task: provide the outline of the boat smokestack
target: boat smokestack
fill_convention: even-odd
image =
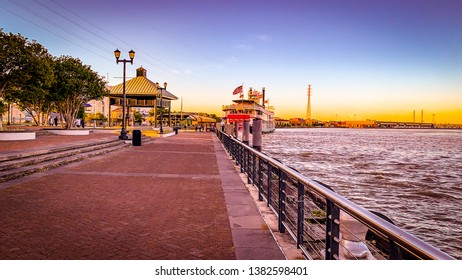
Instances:
[[[262,87],[262,107],[265,108],[265,87]]]

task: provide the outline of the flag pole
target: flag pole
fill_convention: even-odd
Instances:
[[[180,125],[181,127],[181,122],[183,119],[183,97],[181,97],[181,109],[180,113],[181,111],[180,116]]]
[[[243,107],[244,91],[244,83],[243,81],[241,87],[240,100],[241,100],[240,104],[239,108],[240,106],[241,113],[243,113]]]

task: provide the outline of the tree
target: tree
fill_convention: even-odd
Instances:
[[[102,113],[100,112],[98,112],[94,114],[87,114],[85,115],[85,119],[88,121],[92,121],[96,120],[101,121],[107,121],[107,117]]]
[[[78,59],[67,56],[62,56],[55,59],[53,64],[55,80],[51,88],[50,93],[52,100],[55,104],[57,111],[63,116],[65,123],[64,127],[69,130],[74,123],[79,110],[83,104],[93,99],[99,99],[108,94],[105,84],[102,78],[88,66],[84,64]]]
[[[143,115],[139,112],[135,110],[133,110],[133,115],[135,124],[136,123],[142,123],[143,119]]]
[[[35,41],[30,41],[19,34],[6,33],[0,28],[0,42],[1,46],[0,53],[0,98],[12,102],[16,102],[20,99],[26,101],[19,105],[30,110],[27,111],[33,115],[31,107],[37,109],[36,113],[40,114],[44,108],[40,104],[44,103],[44,95],[48,86],[53,78],[51,68],[49,64],[51,57],[46,49],[41,45]],[[38,104],[32,104],[29,102],[40,103]]]
[[[54,75],[52,65],[52,57],[48,53],[46,49],[39,44],[36,44],[30,47],[32,51],[24,62],[25,67],[21,72],[21,81],[15,81],[5,92],[8,100],[15,103],[23,110],[30,114],[37,125],[41,125],[45,123],[49,114],[53,107],[53,103],[50,98],[49,93],[49,89],[54,80]]]
[[[157,116],[159,116],[161,113],[164,114],[168,113],[168,108],[158,107],[157,106],[156,115]],[[154,110],[156,109],[152,108],[149,112],[149,116],[154,116]]]
[[[8,85],[15,82],[19,75],[21,70],[24,69],[24,65],[23,61],[27,54],[26,52],[28,43],[26,38],[22,37],[20,34],[16,35],[11,33],[6,33],[0,28],[0,42],[1,46],[0,57],[0,97],[4,97],[4,93]]]
[[[79,107],[76,117],[80,119],[83,118],[85,118],[86,115],[85,110],[85,106],[84,108],[83,104]]]
[[[93,113],[87,114],[86,112],[85,117],[85,122],[92,123],[94,123],[96,126],[96,123],[100,123],[105,122],[107,121],[107,117],[102,113],[100,112],[96,112],[98,113],[92,114]]]
[[[222,121],[222,118],[213,113],[214,114],[208,114],[208,117],[214,118],[218,123]]]
[[[3,114],[7,111],[6,108],[7,106],[1,98],[0,101],[0,123],[4,122],[3,121]]]

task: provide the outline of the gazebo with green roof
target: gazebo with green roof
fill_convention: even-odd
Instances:
[[[164,89],[162,91],[162,105],[160,97],[161,92],[157,88],[155,83],[151,81],[146,77],[147,71],[142,67],[136,69],[136,77],[126,81],[126,98],[127,112],[130,112],[130,108],[137,107],[168,108],[168,125],[171,126],[171,101],[179,99],[176,96]],[[111,88],[109,96],[110,100],[110,105],[122,106],[123,102],[123,82]],[[153,126],[157,126],[157,110],[154,110],[154,118],[155,122]],[[109,109],[109,116],[111,116],[111,109]]]

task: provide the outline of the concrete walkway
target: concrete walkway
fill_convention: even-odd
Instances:
[[[111,154],[0,184],[0,259],[219,259],[285,259],[272,236],[238,174],[213,133],[181,133],[172,137],[158,139],[146,145],[124,149],[119,152]]]

